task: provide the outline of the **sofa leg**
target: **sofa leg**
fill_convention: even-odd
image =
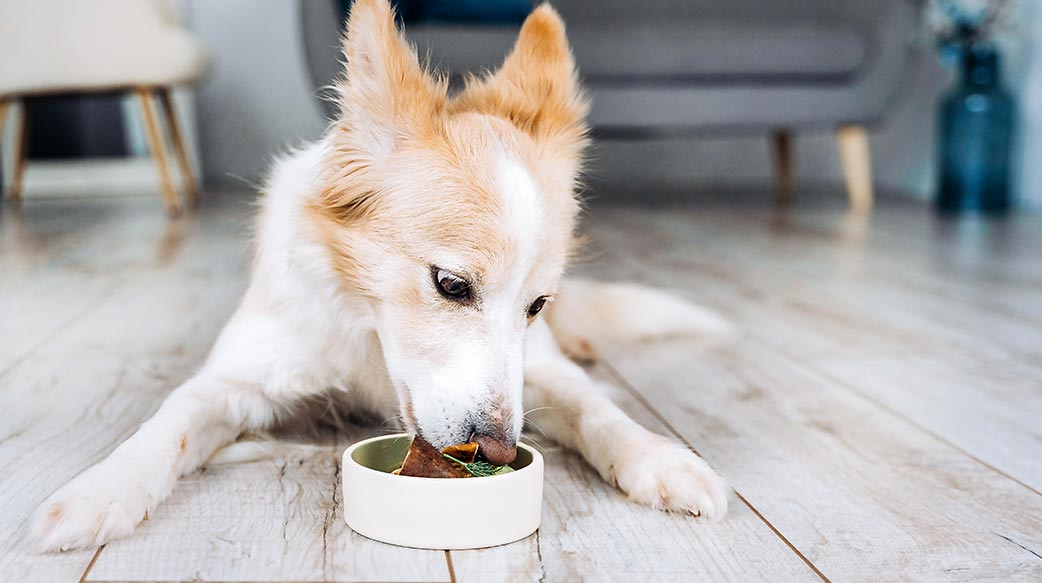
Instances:
[[[790,131],[783,129],[772,132],[771,137],[771,145],[774,170],[775,192],[777,202],[782,203],[790,201],[795,191],[795,176],[793,144],[793,138]]]
[[[153,92],[145,87],[135,91],[141,104],[144,116],[145,126],[151,152],[159,174],[163,198],[167,213],[171,217],[175,217],[180,213],[178,197],[171,179],[165,140],[161,130],[153,98]]]
[[[841,161],[851,207],[853,211],[861,213],[868,213],[873,206],[874,196],[872,181],[869,141],[867,132],[863,126],[857,125],[841,126],[837,131],[837,139]]]
[[[30,107],[28,99],[22,99],[21,104],[21,109],[16,132],[16,146],[10,193],[10,200],[17,205],[21,202],[28,156],[30,117]]]

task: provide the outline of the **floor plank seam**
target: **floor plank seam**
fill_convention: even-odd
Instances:
[[[106,545],[100,545],[97,549],[88,563],[86,567],[79,580],[79,583],[84,583],[89,575],[90,572],[93,568]]]
[[[341,467],[339,461],[335,459],[337,447],[334,446],[333,451],[334,463],[333,465],[331,499],[332,505],[327,515],[323,519],[321,538],[323,547],[323,558],[330,557],[330,564],[336,564],[330,556],[334,549],[329,546],[329,531],[338,514],[337,494],[340,487],[340,481]]]
[[[739,492],[735,489],[735,494],[771,531],[821,579],[826,583],[831,583],[831,580],[801,551],[783,534],[753,505]]]
[[[803,370],[809,374],[817,376],[823,380],[836,384],[871,405],[887,413],[900,421],[1003,477],[1017,484],[1038,496],[1042,496],[1042,492],[1028,484],[989,463],[972,453],[967,451],[948,439],[914,420],[860,389],[826,371],[820,370],[811,363],[802,360],[799,356],[791,354],[783,349],[761,340],[753,340],[769,350],[777,351]]]
[[[693,445],[653,406],[644,397],[629,381],[626,377],[606,360],[602,358],[598,362],[619,385],[631,395],[677,439],[692,451],[701,457],[701,455]],[[732,489],[739,500],[746,506],[810,569],[825,583],[832,583],[830,579],[799,549],[736,489]]]
[[[536,529],[535,536],[537,559],[539,563],[540,573],[537,583],[544,583],[547,575],[545,566],[543,560],[540,529]]]

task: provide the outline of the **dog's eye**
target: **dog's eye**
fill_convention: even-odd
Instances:
[[[444,270],[434,267],[432,271],[435,285],[441,295],[446,298],[454,301],[463,302],[468,302],[471,298],[471,292],[470,283],[463,278]]]
[[[528,317],[531,318],[535,317],[543,308],[547,300],[548,299],[544,296],[536,299],[529,307],[527,311]]]

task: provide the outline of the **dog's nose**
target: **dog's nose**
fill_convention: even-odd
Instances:
[[[479,433],[473,433],[471,440],[478,443],[479,447],[478,452],[493,465],[500,466],[508,464],[514,461],[516,457],[516,445],[511,441],[501,438]]]

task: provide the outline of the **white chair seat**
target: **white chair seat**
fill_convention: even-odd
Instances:
[[[0,2],[0,57],[4,61],[0,71],[0,96],[90,91],[185,84],[198,79],[205,71],[209,60],[207,51],[194,35],[180,27],[165,0],[16,0]]]

